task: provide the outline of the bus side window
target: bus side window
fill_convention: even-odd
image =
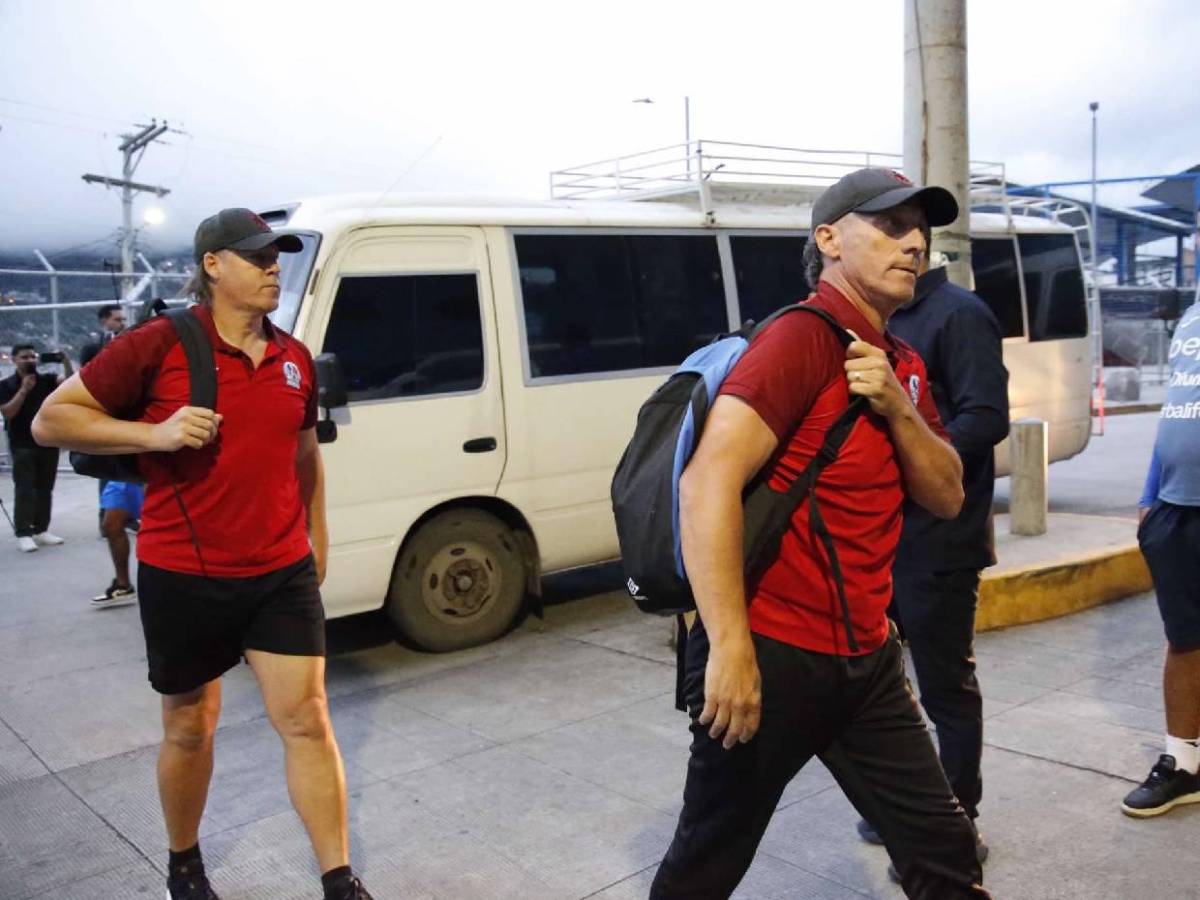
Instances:
[[[482,387],[484,371],[481,315],[476,274],[344,276],[339,284],[322,351],[336,353],[343,370],[350,401],[420,396],[477,390]]]
[[[1074,237],[1069,234],[1026,234],[1018,236],[1029,312],[1030,338],[1034,341],[1086,337],[1088,330],[1086,299],[1079,256]]]
[[[990,239],[986,238],[971,238],[972,266],[975,282],[975,293],[985,301],[999,322],[1003,338],[1024,336],[1024,325],[1021,304],[1021,297],[1014,243],[1011,237]]]
[[[678,365],[689,353],[726,330],[725,297],[716,237],[706,235],[596,234],[515,234],[523,310],[531,378],[625,371]]]
[[[805,277],[802,255],[807,238],[802,236],[731,235],[730,239],[740,311],[739,318],[741,323],[749,319],[759,323],[777,309],[806,299],[811,291]]]

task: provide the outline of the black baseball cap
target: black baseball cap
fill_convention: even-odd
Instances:
[[[275,244],[281,252],[294,253],[304,249],[300,238],[292,234],[274,232],[261,216],[247,208],[228,208],[202,221],[196,231],[194,239],[194,258],[198,264],[206,253],[225,249],[254,251]]]
[[[883,167],[868,167],[851,172],[826,189],[814,202],[811,227],[832,223],[852,212],[868,213],[879,212],[916,200],[924,210],[929,226],[934,227],[951,224],[958,217],[958,205],[952,194],[946,189],[934,186],[920,187],[900,173]]]

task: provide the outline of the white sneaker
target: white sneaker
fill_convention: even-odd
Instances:
[[[65,543],[64,539],[48,531],[33,535],[33,539],[36,544],[40,546],[56,546]]]
[[[33,552],[38,549],[38,545],[32,537],[28,536],[22,536],[17,538],[18,547],[23,552]]]

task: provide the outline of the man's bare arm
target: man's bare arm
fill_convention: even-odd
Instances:
[[[323,462],[314,427],[300,432],[296,463],[301,499],[306,511],[307,524],[319,581],[323,582],[326,572],[329,542],[326,517]]]
[[[6,420],[11,420],[19,414],[30,391],[36,383],[36,376],[26,376],[21,379],[18,389],[10,400],[0,406],[0,414]]]
[[[684,563],[702,621],[711,643],[705,678],[705,705],[698,721],[711,726],[709,734],[729,748],[752,739],[758,728],[761,710],[761,681],[749,627],[744,579],[742,491],[749,480],[760,470],[779,444],[775,434],[751,407],[733,396],[718,397],[707,420],[701,441],[680,479],[680,520]]]
[[[154,451],[171,452],[185,447],[197,449],[210,443],[216,436],[222,417],[212,411],[195,407],[183,407],[165,421],[157,424],[126,421],[112,417],[90,392],[77,375],[73,375],[53,392],[42,405],[32,423],[33,437],[39,444],[95,454],[113,455]]]

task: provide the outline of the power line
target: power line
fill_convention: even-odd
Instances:
[[[7,103],[45,111],[53,112],[101,121],[125,126],[124,120],[57,107],[4,97],[0,97],[0,103]]]
[[[90,134],[96,134],[95,130],[73,125],[45,120],[36,118],[17,115],[6,112],[0,112],[0,118],[9,119],[27,122],[74,131]]]

